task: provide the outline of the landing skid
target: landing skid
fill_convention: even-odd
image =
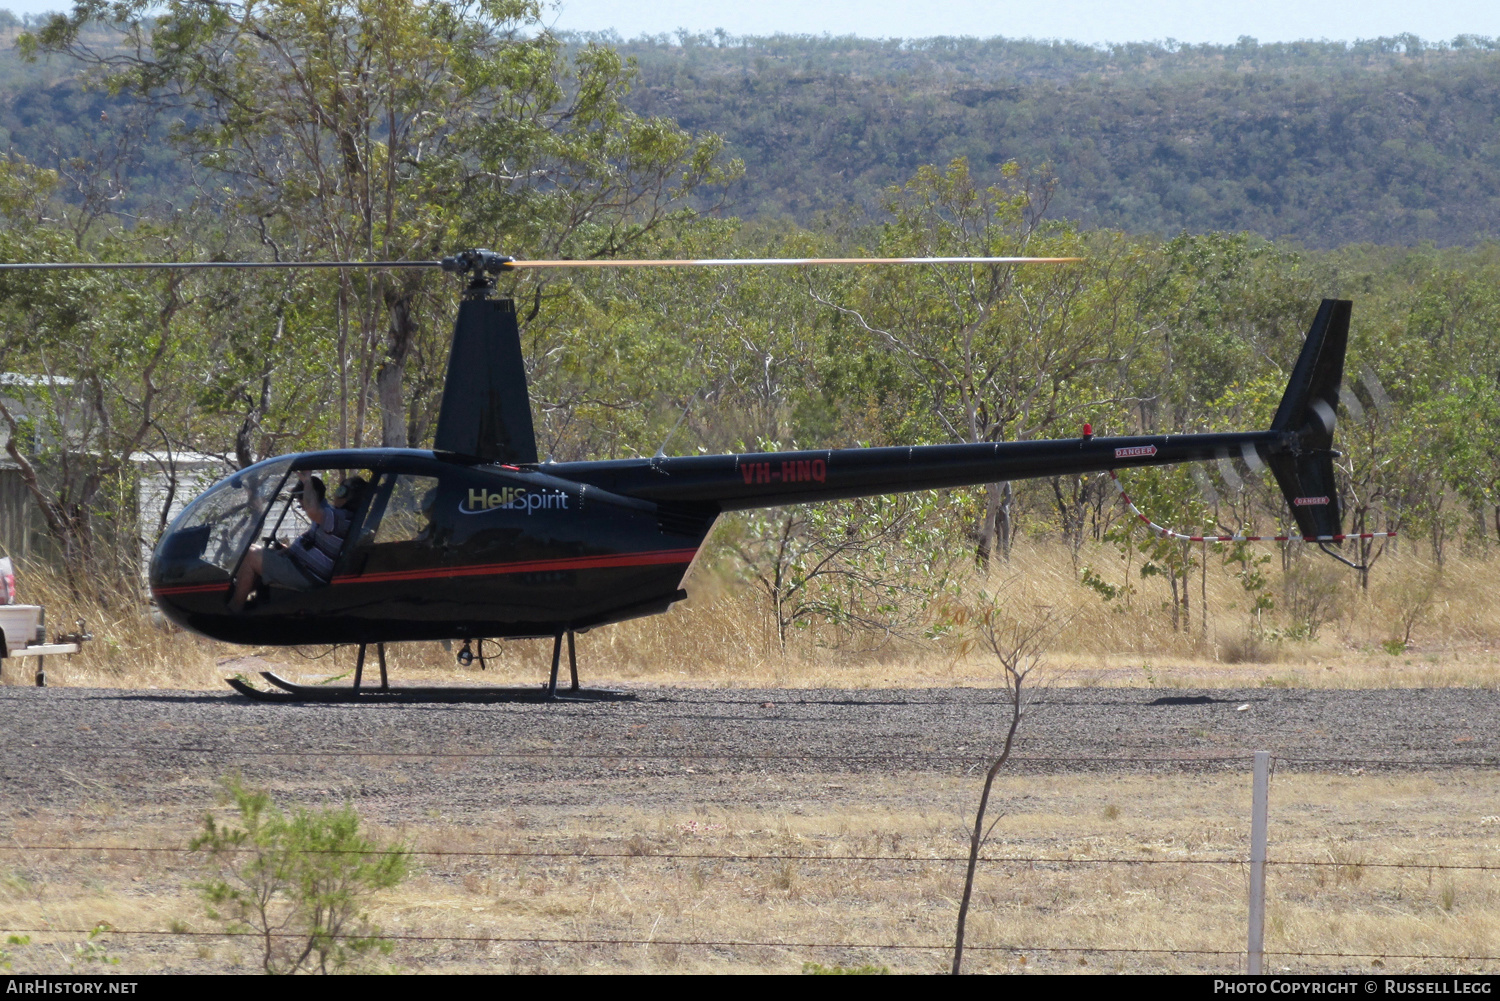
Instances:
[[[583,688],[550,695],[546,686],[526,687],[485,686],[481,687],[418,687],[358,688],[299,685],[281,678],[270,672],[261,672],[261,676],[278,690],[269,691],[258,689],[239,677],[226,679],[229,685],[239,693],[257,701],[284,703],[484,703],[607,702],[632,700],[636,697],[629,692]]]
[[[237,692],[257,701],[272,702],[377,703],[594,702],[634,700],[635,696],[627,692],[579,688],[573,631],[567,633],[571,686],[560,695],[557,689],[563,633],[555,638],[549,682],[541,687],[389,687],[384,644],[376,644],[380,676],[379,687],[362,686],[366,646],[361,644],[358,651],[353,684],[350,688],[300,685],[285,680],[270,672],[261,672],[262,677],[279,691],[265,691],[254,687],[240,677],[225,679]]]

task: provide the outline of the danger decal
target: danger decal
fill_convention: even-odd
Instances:
[[[1114,455],[1116,459],[1136,457],[1147,457],[1154,456],[1157,451],[1156,446],[1152,445],[1144,445],[1142,446],[1121,447],[1114,449]]]
[[[1293,499],[1294,506],[1302,507],[1305,506],[1325,506],[1330,504],[1330,498],[1327,496],[1315,496],[1311,497],[1298,497]]]

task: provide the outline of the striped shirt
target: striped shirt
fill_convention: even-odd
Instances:
[[[352,515],[348,511],[325,504],[322,509],[322,518],[299,537],[288,552],[296,566],[315,581],[325,584],[330,582],[335,562],[342,548],[352,522]]]

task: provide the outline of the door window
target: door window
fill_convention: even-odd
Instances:
[[[403,474],[396,475],[376,528],[373,541],[375,545],[406,542],[430,542],[433,531],[433,512],[438,490],[438,481],[435,477]]]

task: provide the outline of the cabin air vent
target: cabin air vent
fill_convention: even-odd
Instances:
[[[698,505],[668,502],[658,504],[657,516],[660,529],[664,534],[677,535],[697,539],[706,535],[719,511],[715,507],[707,505]]]

